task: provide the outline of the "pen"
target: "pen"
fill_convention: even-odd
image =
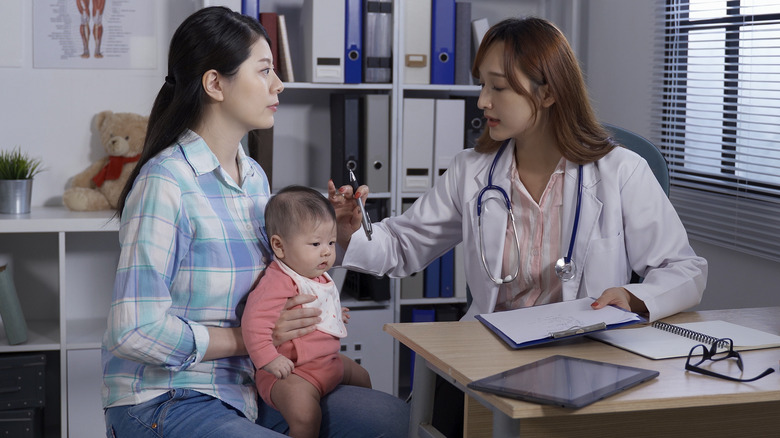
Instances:
[[[361,198],[357,196],[356,200],[362,215],[362,226],[369,241],[372,240],[372,228],[371,221],[366,211],[363,203]],[[355,176],[352,169],[348,168],[349,172],[349,179],[355,194],[358,188],[358,184]]]

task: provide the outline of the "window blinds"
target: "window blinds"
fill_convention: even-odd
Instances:
[[[655,63],[658,91],[654,106],[657,123],[654,130],[669,164],[672,187],[671,198],[690,235],[700,240],[774,260],[780,261],[780,1],[742,0],[659,0],[662,25],[656,27],[663,32],[659,39],[662,59]]]

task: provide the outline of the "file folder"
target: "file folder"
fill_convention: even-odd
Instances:
[[[363,143],[365,147],[364,173],[365,177],[364,183],[368,185],[372,192],[390,192],[390,96],[386,94],[370,94],[364,96],[365,120],[363,132]]]
[[[306,80],[315,83],[344,83],[344,52],[345,30],[345,0],[305,0],[301,12],[303,28],[307,30],[303,39],[303,48]]]
[[[270,12],[259,13],[259,20],[261,24],[265,29],[271,39],[270,46],[272,55],[275,75],[279,76],[281,63],[280,60],[278,46],[279,48],[278,27],[278,14]]]
[[[279,13],[278,18],[278,45],[279,59],[278,61],[280,74],[280,79],[284,82],[295,82],[294,71],[293,72],[292,62],[285,15]]]
[[[250,16],[258,20],[259,14],[259,0],[241,0],[241,13],[244,15]]]
[[[431,34],[432,0],[417,0],[404,2],[404,57],[403,62],[404,84],[429,84],[431,73],[430,63],[431,49]]]
[[[432,0],[432,7],[431,42],[431,84],[454,84],[455,72],[455,0]]]
[[[454,83],[460,85],[470,85],[474,82],[471,74],[472,60],[471,14],[471,3],[458,1],[456,4],[456,22],[455,27],[456,31],[455,50],[455,72]]]
[[[344,65],[344,83],[362,83],[363,56],[362,51],[363,23],[363,0],[345,0],[345,42]]]
[[[485,34],[489,28],[488,18],[480,18],[472,21],[472,33],[474,48],[474,52],[478,49]]]
[[[438,298],[440,295],[440,286],[441,264],[441,258],[438,258],[430,263],[424,270],[424,298]]]
[[[392,79],[392,50],[393,36],[392,19],[393,5],[392,0],[365,0],[364,9],[364,36],[363,45],[364,83],[390,83]]]
[[[434,99],[410,98],[403,98],[403,120],[402,153],[402,191],[423,192],[431,186],[432,179],[434,132]]]
[[[467,298],[467,285],[464,266],[465,266],[464,247],[463,243],[461,241],[454,249],[455,253],[454,260],[455,265],[454,274],[454,297],[463,298]]]
[[[365,176],[362,171],[360,152],[361,101],[360,96],[333,92],[330,96],[331,138],[331,177],[336,187],[349,184],[349,169],[353,170],[359,182],[365,181]]]
[[[435,104],[434,147],[434,182],[446,171],[455,155],[464,149],[464,136],[463,123],[465,116],[465,101],[461,99],[436,99]]]
[[[400,280],[401,290],[401,299],[419,299],[423,298],[424,282],[424,271],[414,273],[409,276],[405,277]],[[413,204],[413,200],[407,199],[403,199],[402,204],[401,211],[404,212]]]
[[[454,296],[454,262],[455,256],[453,248],[440,257],[440,269],[439,292],[439,296],[443,298],[449,298]]]

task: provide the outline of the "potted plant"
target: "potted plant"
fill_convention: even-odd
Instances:
[[[38,158],[32,158],[18,148],[11,151],[0,151],[0,214],[25,214],[30,212],[30,203],[32,192],[32,185],[33,177],[42,171],[41,162]]]

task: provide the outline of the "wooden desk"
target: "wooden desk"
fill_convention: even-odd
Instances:
[[[577,436],[620,437],[652,436],[656,437],[741,436],[780,436],[780,372],[751,383],[731,382],[684,371],[685,358],[651,360],[585,337],[514,351],[480,323],[474,322],[398,323],[386,324],[383,329],[418,354],[415,363],[410,436],[442,436],[430,426],[435,372],[493,411],[492,435],[496,437],[520,436],[561,437]],[[466,387],[469,382],[555,354],[561,354],[658,370],[661,374],[655,379],[578,410],[525,402],[471,390]],[[724,320],[780,335],[780,307],[746,309],[680,313],[664,320],[671,323],[711,320]],[[742,352],[746,377],[753,377],[768,367],[778,368],[780,348]],[[733,360],[711,364],[717,371],[739,375]]]

